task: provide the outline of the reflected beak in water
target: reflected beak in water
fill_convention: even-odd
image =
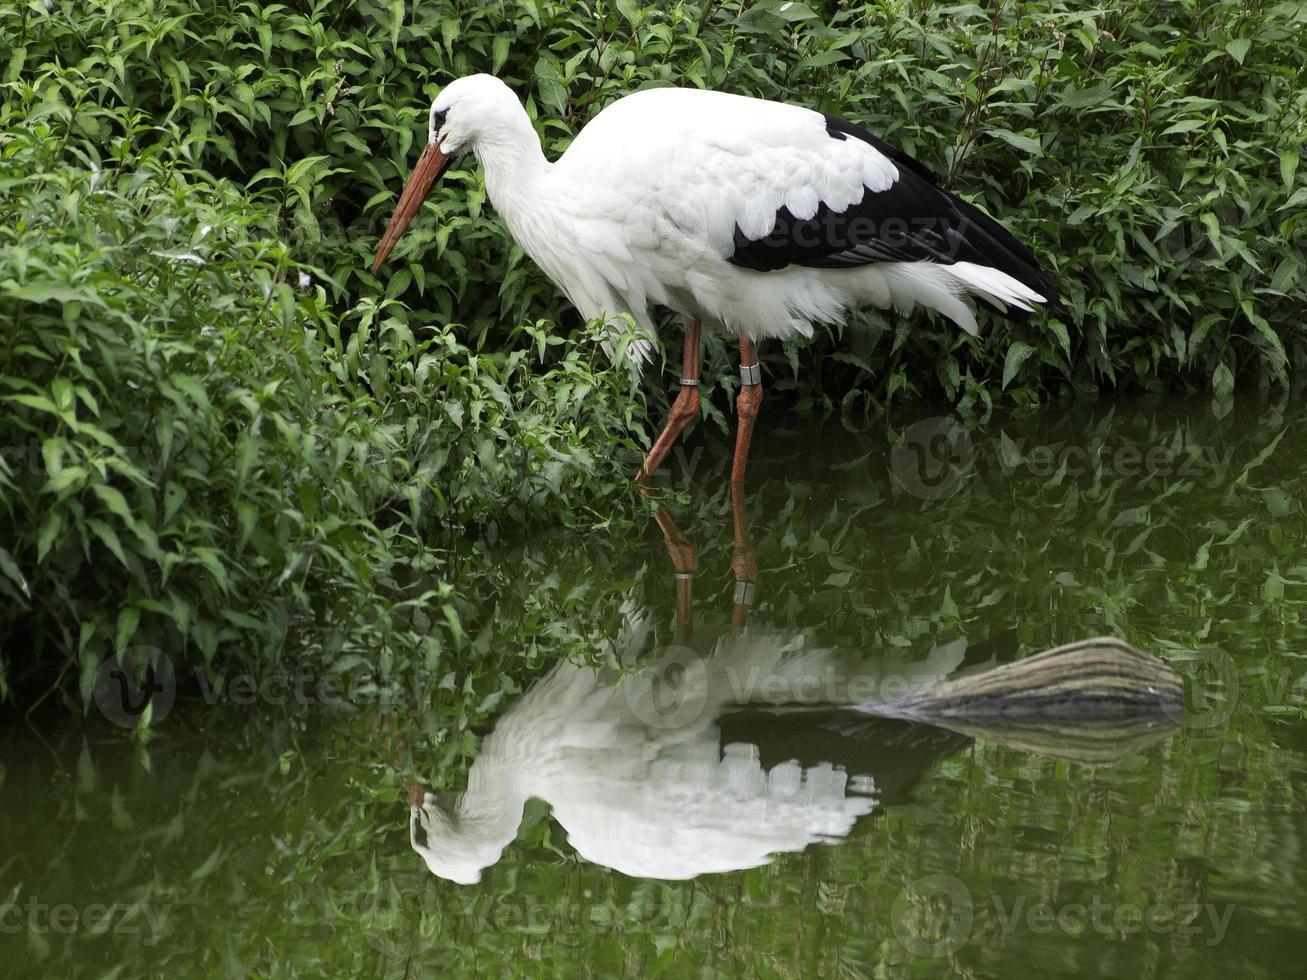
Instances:
[[[437,142],[428,142],[405,186],[379,245],[371,270],[375,273],[385,261],[409,225],[437,180],[449,166],[452,157],[444,153]]]

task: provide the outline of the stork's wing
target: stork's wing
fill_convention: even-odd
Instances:
[[[777,211],[769,234],[752,238],[738,224],[734,231],[734,249],[727,259],[736,266],[770,272],[793,264],[817,268],[850,268],[881,262],[969,262],[997,268],[1054,302],[1057,289],[1043,273],[1034,255],[995,219],[940,187],[937,176],[914,158],[859,126],[832,116],[826,116],[826,134],[831,141],[857,140],[867,144],[894,164],[898,175],[888,187],[879,191],[865,186],[860,199],[839,210],[822,200],[812,215],[797,215],[783,204]]]
[[[639,306],[643,297],[622,281],[635,269],[652,271],[651,299],[675,307],[674,297],[654,294],[660,283],[679,280],[693,290],[701,276],[706,288],[721,289],[710,270],[719,261],[762,274],[791,267],[845,269],[884,263],[925,263],[966,266],[963,282],[975,280],[975,267],[996,269],[1029,288],[1023,292],[1001,289],[993,295],[1009,304],[1029,291],[1051,301],[1057,292],[1032,255],[997,221],[940,187],[930,170],[898,149],[856,125],[801,107],[709,91],[658,88],[628,96],[607,107],[581,132],[556,167],[564,186],[578,190],[568,205],[577,231],[574,245],[598,266],[618,262],[604,278]]]

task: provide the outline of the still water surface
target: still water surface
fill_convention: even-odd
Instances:
[[[1267,977],[1300,975],[1306,932],[1303,775],[1307,760],[1305,413],[1269,402],[1208,405],[1137,403],[995,417],[962,430],[929,418],[894,434],[767,424],[757,442],[747,499],[722,484],[728,449],[709,433],[692,439],[664,479],[692,496],[672,501],[647,531],[497,542],[512,583],[463,613],[475,652],[518,668],[475,683],[456,662],[435,687],[384,707],[351,708],[310,680],[254,685],[254,693],[180,697],[143,747],[102,718],[6,730],[0,753],[0,956],[9,975],[728,976],[1052,976]],[[1182,719],[1087,750],[1072,731],[1036,743],[999,731],[959,732],[872,717],[849,708],[951,673],[985,669],[1066,642],[1103,634],[1122,637],[1179,670],[1190,689]],[[532,636],[531,655],[497,649],[499,636]],[[588,662],[557,660],[588,645]]]

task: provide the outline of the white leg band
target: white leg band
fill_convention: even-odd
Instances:
[[[740,376],[742,384],[748,386],[756,386],[761,384],[761,372],[759,363],[755,363],[751,365],[740,364]]]

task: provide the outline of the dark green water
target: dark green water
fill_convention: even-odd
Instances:
[[[659,531],[496,543],[512,583],[460,614],[485,661],[535,665],[516,676],[467,677],[470,660],[441,665],[437,684],[387,707],[350,708],[309,679],[178,699],[142,746],[95,711],[83,723],[7,728],[0,756],[0,960],[7,975],[728,976],[1044,976],[1267,977],[1300,975],[1307,932],[1304,777],[1307,766],[1307,583],[1303,411],[1261,402],[1227,406],[1132,403],[997,417],[959,433],[927,421],[901,435],[791,428],[764,412],[746,504],[759,573],[745,631],[732,635],[735,542],[721,439],[693,434],[670,474],[692,497],[667,508],[697,552],[692,630],[677,629],[677,584]],[[1180,724],[1095,765],[1078,761],[1073,739],[1035,751],[1007,739],[871,719],[846,710],[733,711],[718,697],[806,680],[839,701],[855,680],[876,693],[934,672],[985,667],[1099,633],[1119,636],[1171,663],[1190,687]],[[441,879],[410,843],[409,791],[420,782],[447,811],[415,834]],[[586,649],[605,671],[554,663],[559,649]],[[533,636],[530,655],[500,650],[501,636]],[[615,662],[677,668],[619,676]]]

